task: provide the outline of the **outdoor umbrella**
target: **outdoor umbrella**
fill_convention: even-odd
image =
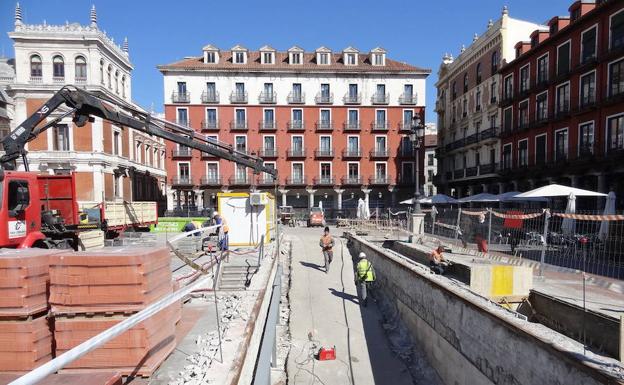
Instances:
[[[612,190],[608,195],[606,201],[604,210],[603,215],[611,215],[615,214],[615,210],[616,196]],[[599,238],[604,241],[608,237],[609,231],[609,221],[602,221],[600,226],[599,233]]]
[[[575,220],[570,218],[564,218],[562,222],[561,229],[563,234],[569,235],[573,235],[575,232]],[[567,206],[565,212],[567,214],[574,214],[576,210],[576,198],[574,193],[570,193],[568,199]]]
[[[503,202],[525,201],[538,202],[548,202],[548,198],[539,197],[523,198],[517,196],[522,193],[518,191],[512,191],[510,192],[502,193],[495,196],[498,201]]]
[[[423,204],[457,204],[462,203],[457,200],[451,197],[444,194],[436,194],[432,196],[420,199],[419,202]],[[400,202],[400,204],[414,204],[413,198]]]
[[[496,195],[487,193],[482,193],[462,198],[458,200],[458,201],[462,203],[473,202],[497,202],[499,201]]]
[[[581,189],[576,188],[567,186],[555,184],[551,184],[526,192],[522,193],[513,197],[514,199],[521,198],[546,197],[568,196],[572,193],[575,197],[584,196],[607,196],[607,194]]]

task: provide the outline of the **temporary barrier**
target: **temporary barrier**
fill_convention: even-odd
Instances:
[[[218,205],[218,211],[222,218],[229,228],[229,242],[230,246],[252,246],[257,245],[263,235],[266,242],[270,241],[272,236],[271,229],[274,225],[275,205],[275,199],[270,193],[258,193],[261,194],[266,194],[262,204],[251,204],[250,193],[217,193]]]

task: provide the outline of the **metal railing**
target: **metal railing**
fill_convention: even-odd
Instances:
[[[233,103],[247,103],[248,101],[248,93],[246,92],[232,92],[230,96],[230,102]]]
[[[267,104],[271,104],[276,103],[276,92],[261,92],[259,96],[259,103]]]
[[[358,93],[357,95],[346,94],[343,98],[343,103],[346,104],[361,104],[361,97]]]
[[[384,121],[375,121],[371,123],[371,129],[374,130],[388,130],[388,123],[385,119]]]
[[[287,102],[290,104],[301,104],[305,103],[305,93],[296,93],[290,92],[287,98]]]
[[[345,185],[361,185],[362,183],[362,178],[359,176],[348,176],[346,177],[342,177],[341,180],[342,184]]]
[[[301,120],[292,120],[287,123],[287,129],[290,131],[305,130],[305,121]]]
[[[233,176],[229,178],[229,185],[233,186],[236,185],[241,186],[248,185],[252,182],[251,181],[248,175],[236,175],[238,176]]]
[[[279,156],[277,150],[275,149],[263,149],[259,151],[261,157],[266,158],[274,158]]]
[[[306,185],[307,183],[307,179],[305,176],[301,175],[297,176],[291,176],[286,178],[286,184],[289,185]]]
[[[407,105],[408,104],[412,105],[415,104],[417,99],[415,95],[413,94],[409,94],[403,93],[399,98],[399,104]]]
[[[202,121],[201,126],[202,129],[205,130],[219,130],[219,121],[215,119],[216,120],[206,120]]]
[[[328,95],[323,95],[322,93],[318,93],[315,97],[315,103],[318,104],[333,104],[333,93],[331,93]]]
[[[257,184],[261,186],[270,186],[274,185],[276,180],[272,176],[266,175],[265,175],[257,178]]]
[[[192,150],[189,148],[185,149],[180,149],[172,150],[172,157],[176,158],[185,157],[192,157]]]
[[[348,148],[343,150],[342,153],[342,157],[345,158],[358,158],[362,156],[362,153],[361,148],[357,147],[359,148]]]
[[[172,101],[175,103],[189,103],[190,101],[190,92],[173,92],[172,95]]]
[[[400,123],[399,129],[402,131],[411,131],[412,125],[413,123],[410,121],[404,121]]]
[[[315,126],[317,131],[330,131],[334,129],[334,125],[333,120],[321,120],[316,122]]]
[[[322,149],[316,150],[315,153],[315,157],[318,158],[329,158],[334,157],[334,149],[332,148],[326,148],[328,149],[323,148]]]
[[[375,177],[370,177],[369,180],[369,184],[374,185],[386,185],[390,184],[390,178],[386,176],[377,176]]]
[[[389,157],[389,153],[388,149],[376,149],[370,151],[369,156],[372,158],[385,158]]]
[[[374,104],[388,104],[389,100],[389,93],[376,93],[371,96],[371,103]]]
[[[201,95],[201,99],[202,103],[210,104],[211,103],[219,103],[220,99],[219,94],[220,93],[216,91],[214,92],[203,91]]]
[[[238,120],[230,122],[230,129],[235,130],[246,130],[248,129],[248,125],[246,120]]]
[[[262,130],[273,130],[277,129],[277,124],[275,120],[263,120],[259,122],[259,129]]]
[[[204,176],[200,178],[200,184],[204,186],[218,186],[222,185],[222,180],[223,179],[218,176]]]
[[[343,128],[344,126],[344,130],[360,130],[360,124],[359,120],[352,120],[344,123]]]
[[[193,185],[193,182],[191,178],[187,176],[175,176],[171,178],[171,184],[174,185]]]
[[[306,157],[306,150],[305,148],[301,148],[299,149],[289,149],[287,152],[287,157],[291,158],[302,157]]]
[[[317,177],[313,178],[313,183],[314,185],[323,186],[331,186],[335,185],[335,178],[332,176],[324,176],[320,177]]]

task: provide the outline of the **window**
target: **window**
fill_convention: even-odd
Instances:
[[[498,71],[499,60],[499,56],[498,51],[494,51],[491,56],[491,71],[492,75]]]
[[[185,108],[180,108],[182,109],[177,109],[177,123],[184,126],[188,126],[188,110]]]
[[[404,110],[403,113],[403,125],[404,129],[410,129],[411,127],[412,122],[413,118],[413,114],[414,114],[413,110]]]
[[[302,128],[304,127],[303,118],[303,110],[301,109],[293,109],[292,112],[292,128]]]
[[[292,176],[293,182],[298,183],[303,181],[304,174],[303,169],[303,163],[293,163],[292,166]]]
[[[206,63],[216,63],[216,53],[214,52],[207,52],[206,55]]]
[[[42,75],[42,64],[41,57],[37,55],[32,55],[30,59],[30,76],[33,77],[41,77]]]
[[[263,141],[263,150],[267,153],[272,155],[275,151],[275,137],[273,136],[264,136]]]
[[[292,56],[292,63],[290,64],[302,64],[301,55],[301,53],[292,53],[291,58]]]
[[[476,110],[476,111],[480,111],[481,109],[481,90],[479,89],[477,89],[475,98]]]
[[[325,84],[321,84],[321,96],[324,101],[326,100],[329,101],[330,95],[330,84],[324,83]]]
[[[377,136],[375,139],[375,152],[382,154],[386,152],[386,142],[387,140],[385,136]]]
[[[622,59],[609,65],[609,96],[615,96],[624,93],[624,59]],[[624,14],[624,12],[621,13]]]
[[[294,155],[295,154],[302,154],[304,150],[304,147],[303,136],[292,136],[291,139],[291,149]]]
[[[292,86],[292,95],[294,100],[298,101],[302,99],[302,87],[301,83],[293,83]]]
[[[496,152],[495,148],[491,148],[490,151],[490,164],[494,165],[496,162]]]
[[[373,57],[373,64],[378,66],[383,65],[383,55],[381,54],[374,54]]]
[[[208,100],[211,101],[216,100],[216,84],[213,82],[207,82],[206,85],[206,95]]]
[[[139,141],[137,141],[135,147],[135,161],[138,161],[136,162],[141,163],[142,153],[142,143]]]
[[[119,94],[119,71],[115,71],[114,77],[115,93]]]
[[[492,115],[490,115],[489,120],[490,125],[489,128],[496,128],[497,126],[498,115],[496,114]]]
[[[214,183],[218,182],[219,178],[219,172],[218,168],[219,164],[214,162],[210,162],[212,163],[207,163],[207,178],[209,182],[210,183]]]
[[[492,81],[492,83],[490,87],[490,102],[492,103],[496,103],[497,101],[497,94],[498,88],[497,90],[497,85],[496,81]]]
[[[178,175],[181,181],[186,181],[187,183],[190,179],[190,167],[189,163],[179,163],[178,166]]]
[[[595,101],[595,80],[596,73],[595,71],[588,74],[581,76],[580,81],[580,103],[582,107],[593,104]]]
[[[476,67],[476,84],[480,84],[482,80],[482,74],[481,63],[478,63]]]
[[[465,94],[468,90],[468,84],[469,86],[468,78],[468,74],[466,73],[464,74],[463,83],[463,91]]]
[[[477,150],[475,153],[475,165],[478,166],[480,165],[480,154]]]
[[[463,117],[466,117],[468,112],[468,107],[467,98],[464,98],[463,101],[462,105]]]
[[[549,93],[545,92],[536,96],[536,120],[539,121],[543,121],[547,119],[548,115],[548,94]]]
[[[331,124],[331,110],[327,109],[324,109],[320,110],[320,122],[321,128],[330,128]]]
[[[506,132],[511,132],[512,128],[512,121],[513,115],[512,108],[510,107],[506,109],[505,108],[503,115],[503,130]]]
[[[528,126],[529,120],[529,104],[528,100],[524,100],[526,101],[521,102],[518,107],[518,124],[519,128],[524,128]]]
[[[331,136],[321,136],[319,140],[320,147],[320,151],[325,154],[326,154],[330,153],[332,148],[331,145]]]
[[[234,55],[234,63],[239,64],[244,64],[245,60],[245,56],[244,52],[235,52]]]
[[[100,82],[103,86],[105,84],[104,77],[104,64],[103,60],[100,60],[100,66],[99,70],[100,76]]]
[[[434,154],[428,154],[427,159],[428,157],[428,166],[434,166],[434,162],[435,156]]]
[[[620,116],[612,117],[608,118],[607,123],[607,150],[609,151],[620,150],[624,149],[624,115],[618,115]]]
[[[346,64],[349,65],[356,65],[356,55],[353,53],[348,53],[346,56]]]
[[[564,129],[555,132],[555,161],[561,161],[567,159],[568,153],[568,129]]]
[[[541,84],[542,84],[548,81],[549,61],[549,55],[545,55],[539,58],[538,57],[537,66],[537,82]]]
[[[387,167],[386,163],[376,163],[375,166],[375,178],[379,181],[383,181],[386,179],[387,173]]]
[[[273,64],[273,53],[271,52],[265,52],[261,55],[263,55],[263,63],[266,64]]]
[[[244,109],[235,109],[235,127],[238,128],[245,128],[246,126],[246,110]]]
[[[120,155],[121,141],[121,135],[119,131],[113,131],[113,154],[116,155]]]
[[[556,107],[557,105],[556,112],[558,114],[563,114],[569,112],[570,90],[570,85],[571,84],[567,83],[558,87],[557,86],[556,101]]]
[[[86,80],[87,76],[87,70],[86,61],[84,57],[80,56],[77,56],[75,62],[75,76],[76,80]]]
[[[177,82],[177,91],[180,96],[184,96],[185,95],[187,91],[186,82]]]
[[[235,135],[235,147],[236,151],[242,152],[246,153],[247,151],[246,140],[247,140],[246,136],[241,135],[237,135],[236,137]]]
[[[126,95],[126,80],[125,75],[122,76],[121,85],[122,97],[125,97]]]
[[[359,111],[357,110],[349,110],[348,113],[348,127],[357,129],[359,126]]]
[[[520,167],[524,167],[528,166],[528,141],[529,140],[525,139],[518,142],[518,166]]]
[[[267,128],[275,128],[275,111],[272,109],[265,109],[263,113],[264,123],[264,127]]]
[[[535,136],[535,161],[536,165],[542,165],[546,163],[546,151],[547,147],[546,138],[547,138],[546,134]]]
[[[349,97],[352,99],[357,99],[358,95],[358,85],[356,84],[349,84]]]
[[[349,163],[348,166],[348,176],[351,181],[357,181],[359,178],[359,164],[357,163]]]
[[[349,136],[348,139],[347,148],[349,153],[354,154],[359,154],[359,137],[353,136]]]
[[[570,69],[570,43],[569,41],[558,47],[557,52],[557,76],[563,75],[568,73]]]
[[[56,78],[64,78],[65,74],[64,59],[60,56],[58,55],[53,57],[53,77]]]
[[[237,164],[236,166],[235,179],[240,182],[246,182],[247,180],[247,168],[243,165]]]
[[[610,22],[610,48],[613,49],[624,47],[624,11],[620,11],[620,12],[612,16]]]
[[[377,110],[376,113],[376,117],[375,126],[378,128],[385,129],[386,127],[386,110]]]
[[[507,144],[503,146],[502,159],[502,168],[508,170],[512,168],[512,146],[511,144]]]
[[[205,127],[208,128],[217,128],[217,109],[213,108],[207,108],[206,111],[206,123]]]
[[[581,63],[584,63],[596,57],[596,34],[597,28],[595,25],[594,27],[582,33],[582,37],[581,38],[582,42],[581,55]]]
[[[327,53],[320,53],[319,56],[319,64],[323,65],[327,65],[330,64],[329,61],[329,54]]]
[[[452,99],[455,100],[457,96],[456,84],[455,80],[452,84]]]
[[[320,170],[321,182],[325,184],[326,183],[331,183],[332,174],[331,173],[331,163],[321,163],[320,168]]]
[[[107,69],[107,85],[109,89],[112,89],[111,75],[112,71],[112,67],[110,64]]]
[[[122,191],[121,184],[122,178],[120,174],[114,174],[113,189],[114,187],[114,197],[117,198],[121,198],[122,196]]]
[[[513,96],[513,77],[514,76],[510,75],[504,79],[504,90],[503,88],[504,94],[504,99],[511,99]]]
[[[530,84],[530,76],[529,72],[531,66],[527,65],[520,69],[520,92],[525,92],[529,90]]]
[[[404,96],[405,96],[407,100],[408,97],[411,101],[411,99],[413,95],[413,85],[411,84],[405,84],[404,87]]]
[[[579,155],[584,156],[593,154],[594,138],[594,122],[590,122],[579,125]]]
[[[59,124],[54,126],[53,133],[53,150],[58,151],[70,151],[69,128],[67,124]]]

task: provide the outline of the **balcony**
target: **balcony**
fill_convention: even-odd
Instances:
[[[87,82],[87,77],[77,76],[75,78],[75,84],[78,85],[85,85]]]
[[[555,118],[562,118],[568,116],[570,113],[570,108],[569,101],[564,101],[564,102],[557,105],[556,104]]]
[[[180,119],[176,119],[175,123],[178,125],[186,127],[190,127],[191,125],[189,120]]]
[[[315,158],[333,158],[334,156],[334,150],[330,148],[328,149],[324,149],[316,150],[315,153]]]
[[[376,159],[383,158],[387,158],[389,157],[389,153],[388,149],[377,149],[370,151],[369,156],[370,154],[370,158],[378,158]]]
[[[329,94],[330,95],[319,93],[315,96],[315,103],[318,104],[333,104],[333,93]]]
[[[388,122],[386,121],[376,121],[372,123],[371,124],[371,130],[374,131],[387,131],[388,129]]]
[[[391,184],[390,182],[390,178],[386,176],[378,175],[380,176],[370,177],[369,180],[369,184],[372,185],[387,185]]]
[[[219,103],[220,99],[219,94],[218,92],[212,92],[204,91],[203,93],[202,91],[201,99],[202,103],[207,104],[212,104]]]
[[[478,133],[477,133],[469,135],[465,139],[465,144],[468,145],[474,144],[478,142]]]
[[[299,120],[292,120],[287,123],[287,127],[288,131],[304,131],[305,129],[305,121]]]
[[[219,158],[215,155],[203,152],[201,154],[201,158],[202,160],[211,159],[217,159]]]
[[[399,98],[399,104],[404,105],[415,105],[417,101],[416,95],[412,94],[403,93]]]
[[[193,182],[191,178],[188,176],[175,176],[171,178],[171,185],[174,186],[193,186]]]
[[[53,84],[60,85],[65,83],[65,77],[63,76],[54,76],[52,80],[53,80]]]
[[[42,84],[43,82],[43,80],[41,75],[37,76],[33,76],[31,75],[29,79],[29,83],[32,84]]]
[[[277,128],[277,124],[275,120],[264,120],[259,122],[258,127],[259,130],[269,131],[276,130]]]
[[[290,158],[305,158],[306,156],[306,150],[304,149],[291,149],[287,151],[287,157]]]
[[[333,131],[334,127],[334,124],[332,120],[321,120],[316,122],[315,127],[316,127],[316,131]]]
[[[402,131],[406,132],[407,131],[411,131],[412,126],[412,122],[410,121],[404,121],[400,123],[399,130]]]
[[[398,180],[398,183],[401,185],[409,185],[413,186],[415,183],[415,179],[410,176],[406,177],[403,177]]]
[[[175,103],[190,103],[190,92],[173,92],[172,95],[172,102]]]
[[[344,131],[358,131],[361,129],[359,119],[358,121],[352,120],[353,121],[348,121],[343,124],[343,127]]]
[[[358,148],[349,148],[342,151],[342,158],[361,158],[362,154],[361,155],[361,150],[358,146]]]
[[[276,102],[276,92],[261,92],[259,96],[259,103],[264,104],[275,104]]]
[[[304,104],[305,102],[305,93],[296,93],[290,92],[287,98],[288,105],[289,104]]]
[[[307,185],[307,180],[305,176],[301,175],[294,175],[296,176],[287,177],[286,180],[286,185],[295,186],[302,186]]]
[[[279,157],[278,151],[275,149],[261,149],[259,152],[260,156],[263,158],[275,158]]]
[[[343,103],[346,104],[361,104],[361,96],[358,94],[346,94],[343,98]]]
[[[331,186],[335,185],[335,178],[332,176],[320,176],[322,177],[317,177],[313,178],[313,184],[317,186]]]
[[[479,141],[482,141],[488,139],[497,138],[498,127],[492,127],[487,129],[480,132],[479,135]]]
[[[238,120],[230,122],[230,130],[248,130],[248,125],[246,120]]]
[[[262,186],[271,186],[275,185],[276,181],[276,179],[269,175],[262,175],[257,178],[257,185]]]
[[[389,104],[389,94],[387,93],[375,93],[371,98],[371,103],[377,105]]]
[[[362,185],[362,178],[359,176],[348,176],[346,177],[342,177],[341,180],[342,185],[347,185],[351,186]]]
[[[414,149],[411,145],[407,147],[402,146],[400,147],[397,156],[403,158],[413,158],[415,157],[415,153]]]
[[[585,95],[587,96],[583,96],[580,100],[580,103],[579,110],[582,110],[590,108],[595,106],[596,102],[595,97],[594,95]]]
[[[464,177],[465,170],[463,169],[457,169],[459,170],[454,170],[453,174],[453,178],[456,179],[460,179]]]
[[[212,176],[202,176],[200,180],[200,185],[203,186],[221,186],[222,184],[222,179],[218,176],[214,176],[210,175]]]
[[[466,168],[465,173],[465,177],[474,177],[478,175],[478,166],[474,166],[476,167],[470,167]]]
[[[491,163],[487,164],[483,164],[478,166],[479,170],[479,175],[483,175],[495,173],[497,168],[497,164],[495,163]]]
[[[248,175],[237,175],[229,178],[229,185],[232,186],[247,186],[251,184],[251,181]]]
[[[206,131],[213,130],[219,130],[220,128],[219,121],[217,120],[203,120],[201,124],[201,129]]]
[[[182,149],[172,150],[172,158],[190,158],[192,157],[192,153],[191,149],[187,148],[188,149]]]
[[[248,101],[248,93],[246,92],[232,92],[230,96],[230,102],[234,104],[239,103],[247,103]]]

